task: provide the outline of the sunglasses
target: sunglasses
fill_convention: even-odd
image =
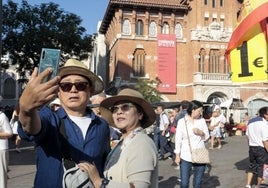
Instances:
[[[116,105],[109,108],[112,113],[117,113],[120,108],[122,110],[120,111],[126,112],[130,110],[130,108],[135,107],[135,105],[131,103],[123,103],[125,104]]]
[[[59,86],[63,92],[69,92],[72,88],[74,85],[75,87],[78,91],[84,91],[88,88],[89,84],[88,82],[77,82],[73,83],[69,82],[61,82],[63,83],[59,83]]]

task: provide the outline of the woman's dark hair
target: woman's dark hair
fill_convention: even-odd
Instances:
[[[203,107],[203,103],[199,101],[195,100],[194,100],[190,102],[187,109],[187,114],[190,115],[192,114],[192,110],[195,110],[201,107]]]
[[[264,115],[267,114],[268,114],[268,107],[267,106],[265,107],[260,108],[258,112],[260,117],[263,117],[264,119]]]

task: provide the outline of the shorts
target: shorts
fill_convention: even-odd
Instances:
[[[18,135],[18,130],[17,132],[18,126],[18,121],[15,121],[12,126],[12,131],[14,135]]]
[[[221,137],[221,134],[220,129],[212,129],[214,130],[210,132],[210,136],[215,137]]]
[[[263,177],[263,168],[264,164],[268,164],[268,154],[264,147],[258,146],[250,146],[249,149],[249,161],[250,163],[248,167],[248,172],[253,172],[251,173],[257,174],[258,177]]]

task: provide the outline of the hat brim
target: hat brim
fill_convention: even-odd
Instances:
[[[138,97],[128,96],[121,95],[119,96],[115,96],[107,98],[101,102],[100,107],[104,107],[102,108],[100,108],[100,113],[104,115],[101,116],[105,119],[105,118],[110,119],[107,117],[112,116],[112,113],[108,109],[115,104],[120,101],[128,101],[133,103],[139,106],[143,109],[144,116],[144,120],[142,124],[141,123],[141,127],[146,128],[150,126],[154,123],[156,116],[156,115],[152,106],[152,105],[143,99]],[[105,109],[107,110],[102,110]],[[115,125],[110,125],[113,126]]]
[[[63,67],[59,68],[58,74],[57,75],[61,77],[63,77],[69,75],[80,75],[90,80],[92,84],[93,88],[93,90],[91,94],[94,95],[101,93],[103,91],[104,87],[103,83],[99,77],[95,74],[89,70],[87,69],[75,66],[65,66],[67,67]]]

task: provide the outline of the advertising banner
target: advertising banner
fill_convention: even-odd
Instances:
[[[158,88],[159,91],[165,93],[176,93],[176,35],[159,34],[157,38],[157,43],[158,67],[158,78],[160,79],[161,83]]]

